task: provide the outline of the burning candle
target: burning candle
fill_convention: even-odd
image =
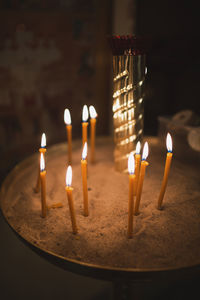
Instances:
[[[139,140],[136,145],[135,163],[135,172],[136,178],[135,189],[134,191],[136,196],[136,194],[138,183],[139,176],[140,166],[141,156],[140,152],[141,148],[141,144]]]
[[[42,153],[45,154],[46,150],[46,137],[45,133],[43,133],[41,139],[41,147],[39,148],[40,158]],[[38,175],[36,185],[34,189],[35,192],[38,193],[40,189],[40,159],[39,160]]]
[[[148,143],[146,142],[145,142],[143,150],[141,166],[140,165],[140,170],[138,183],[136,196],[136,200],[134,214],[137,215],[139,214],[139,208],[141,197],[142,190],[143,186],[144,179],[146,168],[149,164],[146,160],[149,151],[148,147]]]
[[[134,174],[135,168],[135,162],[134,157],[132,152],[129,156],[128,161],[129,180],[129,195],[128,212],[128,238],[132,238],[133,230],[133,217],[134,199],[134,195],[135,183],[136,175]]]
[[[88,196],[87,179],[87,159],[86,161],[87,155],[87,143],[85,143],[83,148],[82,155],[81,165],[82,177],[83,191],[83,195],[84,211],[84,216],[88,216],[89,215],[88,208]]]
[[[97,114],[95,109],[94,106],[90,106],[89,108],[90,118],[90,137],[91,141],[90,139],[91,151],[91,163],[94,163],[95,159],[95,142],[96,126],[96,120]]]
[[[66,125],[67,136],[68,144],[68,164],[71,164],[72,162],[72,132],[71,117],[69,109],[65,109],[64,114],[64,121]]]
[[[166,144],[168,152],[166,156],[165,168],[164,173],[163,179],[159,196],[158,201],[158,209],[161,209],[162,204],[166,188],[168,179],[168,177],[170,169],[173,152],[172,154],[172,139],[170,134],[168,132],[166,140]]]
[[[44,153],[41,153],[40,158],[40,172],[41,188],[41,201],[42,217],[45,218],[46,216],[47,207],[46,204],[46,175],[45,164]]]
[[[72,194],[73,188],[71,187],[72,179],[72,170],[71,166],[68,166],[66,174],[66,187],[65,187],[67,195],[69,207],[70,214],[71,218],[72,228],[73,233],[75,234],[79,231],[78,230],[76,222],[76,217],[74,207]]]
[[[87,123],[88,119],[88,109],[87,105],[84,105],[82,113],[82,141],[83,147],[84,145],[87,141],[87,131],[88,121]]]

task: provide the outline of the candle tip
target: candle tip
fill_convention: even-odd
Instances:
[[[166,144],[168,152],[172,152],[172,139],[170,134],[168,133],[167,132]]]
[[[72,167],[69,165],[66,172],[66,186],[71,186],[72,180]]]
[[[71,117],[69,109],[65,109],[64,112],[64,121],[66,125],[71,125]]]
[[[135,170],[135,162],[133,153],[131,152],[128,158],[128,168],[129,174],[134,174]]]
[[[89,116],[88,109],[87,105],[84,105],[83,107],[82,116],[82,120],[83,122],[87,122]]]
[[[40,160],[40,170],[41,172],[45,170],[45,162],[44,155],[45,154],[41,153]]]
[[[136,145],[136,154],[140,154],[141,148],[141,144],[139,140]]]
[[[149,149],[148,144],[149,143],[145,142],[143,150],[142,159],[142,160],[146,160],[148,156],[149,152]]]
[[[90,119],[91,118],[93,119],[97,117],[97,113],[94,107],[95,106],[90,105],[92,106],[89,106]]]
[[[87,156],[87,142],[85,142],[82,153],[82,159],[85,160]]]
[[[46,146],[46,137],[45,133],[43,133],[41,139],[41,148],[45,148]]]

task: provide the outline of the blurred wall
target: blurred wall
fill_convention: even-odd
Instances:
[[[99,116],[97,130],[97,134],[107,134],[109,120],[108,113],[109,91],[110,54],[107,39],[111,26],[111,1],[76,0],[48,1],[19,1],[12,1],[0,1],[0,155],[5,158],[2,162],[2,169],[9,164],[7,158],[9,157],[11,165],[30,153],[34,153],[39,148],[42,131],[46,133],[48,146],[54,143],[66,140],[66,134],[63,116],[65,108],[69,108],[71,112],[73,129],[73,138],[81,137],[81,124],[82,108],[84,104],[95,106]]]

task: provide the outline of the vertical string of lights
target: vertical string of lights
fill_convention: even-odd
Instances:
[[[115,150],[114,151],[115,169],[121,172],[127,170],[127,160],[129,155],[132,151],[135,152],[137,142],[142,140],[143,132],[143,113],[144,109],[143,105],[144,91],[144,83],[146,72],[146,56],[144,52],[143,40],[132,36],[111,36],[110,41],[113,54],[113,111],[114,133]]]

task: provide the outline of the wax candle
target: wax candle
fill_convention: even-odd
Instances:
[[[83,148],[82,155],[81,166],[82,176],[83,192],[83,196],[84,212],[84,216],[88,216],[89,215],[88,206],[88,196],[87,179],[87,159],[86,161],[87,155],[87,143],[85,143]]]
[[[72,162],[72,132],[71,117],[69,109],[65,109],[64,114],[64,121],[66,125],[67,136],[68,146],[68,164],[70,165]]]
[[[84,105],[82,113],[82,141],[83,147],[84,145],[87,141],[87,131],[88,121],[87,123],[88,119],[88,109],[87,105]]]
[[[47,207],[46,202],[46,177],[45,162],[44,155],[45,154],[41,153],[40,160],[40,172],[41,188],[41,203],[42,217],[45,218],[46,216]]]
[[[91,163],[94,163],[95,159],[95,143],[96,127],[96,120],[97,114],[95,109],[94,106],[91,105],[89,108],[90,118],[90,139],[91,155]]]
[[[68,166],[66,174],[66,187],[65,187],[67,195],[69,208],[71,220],[72,228],[73,233],[75,234],[79,231],[78,230],[76,222],[76,217],[74,207],[73,198],[72,194],[73,188],[71,187],[72,179],[72,170],[71,166]]]
[[[164,173],[163,179],[159,196],[158,200],[158,204],[157,208],[160,209],[161,209],[162,204],[164,196],[166,189],[169,173],[171,164],[172,156],[173,156],[172,149],[172,139],[170,134],[168,132],[166,140],[166,144],[168,152],[166,156],[165,168]]]
[[[45,133],[43,133],[41,139],[41,148],[40,146],[39,151],[40,155],[39,160],[38,173],[36,185],[34,189],[35,192],[38,193],[40,189],[40,161],[41,153],[45,154],[46,150],[46,137]]]
[[[141,166],[140,165],[140,170],[138,183],[136,196],[136,200],[134,214],[137,215],[139,214],[139,208],[141,197],[143,185],[144,179],[146,168],[149,164],[146,160],[149,151],[148,147],[148,143],[146,142],[145,142],[143,150]]]
[[[132,152],[129,156],[128,161],[129,180],[129,194],[128,211],[128,238],[132,238],[133,232],[133,217],[134,199],[134,195],[135,183],[136,175],[134,174],[135,168],[135,162],[134,157]]]
[[[135,188],[134,192],[135,190],[135,196],[136,194],[138,183],[139,176],[140,166],[141,156],[140,152],[141,148],[141,144],[139,140],[136,145],[135,163],[135,171],[136,179]]]

